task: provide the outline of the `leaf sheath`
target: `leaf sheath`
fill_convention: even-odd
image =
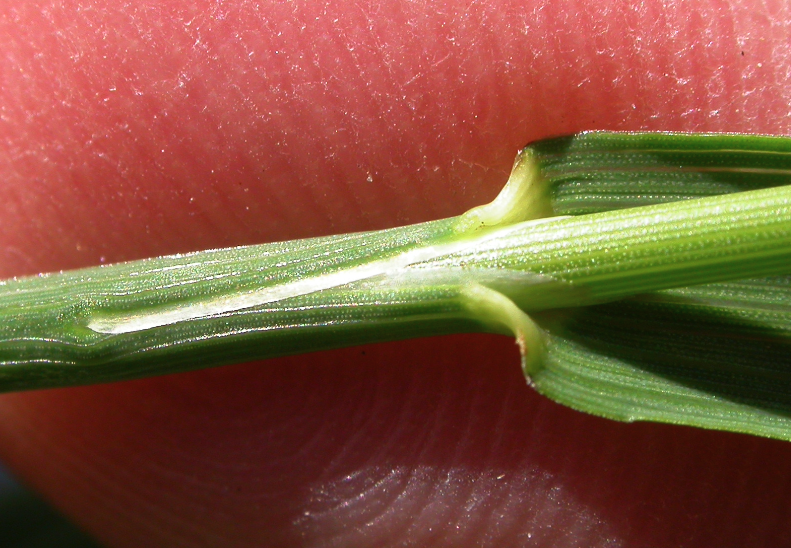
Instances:
[[[488,287],[507,296],[526,312],[595,304],[660,289],[786,272],[791,256],[791,186],[676,203],[605,212],[568,218],[561,217],[470,228],[468,216],[389,230],[194,253],[4,282],[0,289],[0,390],[18,390],[118,380],[369,342],[465,331],[508,332],[510,328],[496,310],[470,301],[470,285]],[[513,172],[535,171],[536,157],[547,174],[556,169],[542,165],[555,153],[549,144],[528,149]],[[547,210],[532,203],[515,203],[512,208]],[[541,199],[527,193],[525,200]],[[545,184],[560,184],[550,177]]]

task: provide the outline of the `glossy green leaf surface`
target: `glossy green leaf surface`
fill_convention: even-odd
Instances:
[[[544,363],[531,379],[538,390],[556,401],[587,412],[624,421],[649,420],[736,431],[791,440],[791,286],[785,277],[669,290],[613,303],[576,310],[560,323],[551,328]]]
[[[543,367],[531,377],[535,387],[549,397],[574,408],[618,420],[650,420],[791,439],[791,275],[674,289],[632,297],[618,302],[578,309],[545,320],[550,332]],[[791,183],[791,147],[787,139],[770,137],[602,134],[596,133],[538,143],[539,160],[551,185],[554,209],[561,214],[578,214],[645,205],[776,186]]]
[[[587,132],[577,135],[544,140],[530,145],[549,184],[555,215],[583,214],[685,200],[791,184],[791,146],[787,137],[715,134]]]

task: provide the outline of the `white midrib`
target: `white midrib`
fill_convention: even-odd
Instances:
[[[87,327],[96,332],[110,334],[130,333],[172,324],[241,310],[338,287],[377,277],[384,277],[392,282],[407,274],[407,270],[416,265],[454,254],[468,251],[493,239],[502,237],[514,231],[551,221],[555,221],[566,217],[551,217],[528,221],[487,231],[477,238],[471,238],[445,244],[422,247],[403,252],[390,258],[333,272],[322,274],[237,294],[212,297],[201,300],[148,308],[137,311],[113,314],[97,314],[88,321]],[[416,276],[407,276],[414,286]],[[430,276],[431,283],[436,283],[436,276]]]

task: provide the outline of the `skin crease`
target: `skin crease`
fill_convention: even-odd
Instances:
[[[551,2],[352,2],[98,1],[4,3],[0,13],[0,275],[7,277],[192,250],[391,226],[453,215],[491,199],[502,185],[517,149],[532,139],[587,129],[791,132],[791,11],[783,0],[759,2],[578,2],[572,8]],[[779,546],[791,544],[791,443],[663,425],[614,423],[561,408],[530,391],[519,372],[516,348],[506,337],[471,335],[370,346],[110,385],[0,396],[0,455],[30,484],[108,546],[681,546]]]

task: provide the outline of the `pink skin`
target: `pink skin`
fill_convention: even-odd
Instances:
[[[184,251],[397,225],[456,214],[492,198],[503,183],[516,150],[529,140],[588,128],[791,133],[791,13],[786,2],[580,2],[567,9],[562,2],[337,2],[158,1],[50,2],[39,0],[0,6],[0,275],[6,277]],[[560,408],[526,388],[511,339],[475,334],[371,346],[111,385],[6,395],[0,398],[0,454],[32,485],[109,546],[497,546],[779,546],[791,543],[791,444],[663,425],[613,423]]]

